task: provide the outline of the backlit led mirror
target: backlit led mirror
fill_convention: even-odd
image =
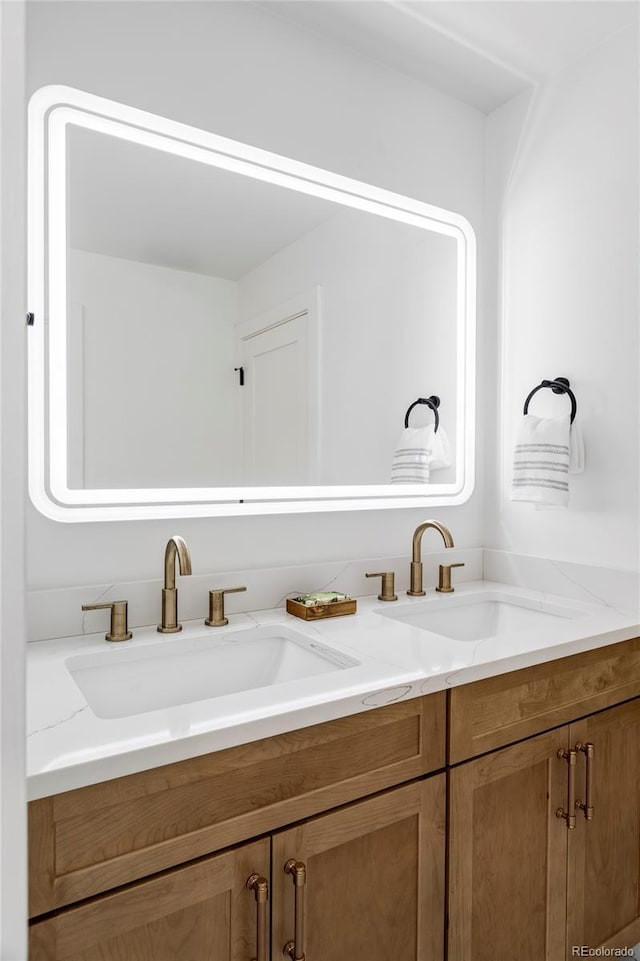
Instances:
[[[468,221],[456,214],[80,91],[58,86],[42,88],[31,99],[29,125],[29,308],[35,320],[29,330],[29,476],[32,501],[48,517],[68,521],[460,504],[472,493],[474,464],[475,239]],[[421,482],[391,483],[394,452],[414,401],[437,395],[440,437],[448,439],[450,457]],[[408,422],[412,428],[435,423],[432,406],[414,405]]]

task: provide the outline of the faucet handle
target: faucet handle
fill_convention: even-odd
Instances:
[[[466,565],[462,562],[449,565],[439,565],[439,581],[435,591],[443,593],[449,593],[455,590],[451,583],[451,572],[452,568],[458,568]]]
[[[397,601],[397,596],[395,593],[394,582],[395,572],[391,571],[392,572],[385,572],[365,573],[366,578],[373,577],[381,577],[381,591],[378,595],[378,599],[382,601]]]
[[[229,593],[242,592],[247,590],[246,586],[212,590],[209,591],[209,618],[204,621],[205,625],[216,627],[228,624],[228,619],[225,615],[224,608],[224,595]]]
[[[111,613],[110,620],[110,631],[105,636],[106,641],[123,641],[131,639],[133,635],[128,629],[127,618],[128,620],[128,602],[124,600],[110,602],[82,605],[81,610],[86,611],[109,609]]]

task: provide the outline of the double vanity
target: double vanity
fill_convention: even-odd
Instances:
[[[31,960],[123,959],[265,961],[278,958],[368,961],[489,961],[519,957],[532,961],[569,959],[576,944],[620,949],[640,941],[640,642],[637,618],[606,606],[487,580],[465,580],[451,592],[429,591],[389,603],[372,596],[359,597],[357,615],[304,622],[279,609],[230,615],[222,628],[187,619],[180,634],[139,627],[125,644],[105,644],[103,633],[29,644]]]

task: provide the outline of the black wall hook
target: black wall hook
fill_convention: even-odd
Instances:
[[[571,412],[570,423],[573,423],[577,412],[577,404],[575,396],[573,392],[570,388],[570,381],[564,377],[557,377],[552,380],[544,380],[529,393],[524,403],[523,414],[527,414],[530,400],[537,392],[543,388],[550,388],[555,394],[567,394],[571,402]]]
[[[427,398],[418,398],[408,409],[405,416],[404,426],[408,429],[409,423],[409,417],[412,410],[418,405],[426,405],[433,411],[435,418],[434,435],[437,431],[439,426],[439,416],[437,408],[440,406],[440,399],[437,395],[432,395]]]

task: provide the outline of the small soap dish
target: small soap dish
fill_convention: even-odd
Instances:
[[[305,620],[314,620],[356,613],[357,606],[356,600],[336,592],[317,592],[313,594],[303,595],[286,601],[286,609],[288,613]]]

